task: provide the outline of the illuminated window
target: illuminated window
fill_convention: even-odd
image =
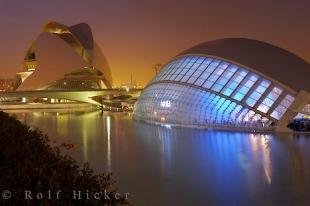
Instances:
[[[250,95],[246,101],[247,105],[251,106],[252,108],[260,98],[265,91],[269,86],[270,85],[270,81],[264,80],[256,87],[256,88],[254,92]]]
[[[233,98],[239,101],[241,101],[243,98],[254,84],[257,80],[258,79],[257,75],[253,74],[252,74],[247,77],[246,77],[245,81],[241,83],[236,91],[236,92],[233,96]]]
[[[271,114],[272,118],[273,116],[274,118],[279,120],[283,115],[286,111],[290,105],[291,105],[295,98],[294,97],[290,95],[286,95],[286,96],[275,109]]]
[[[194,84],[199,86],[203,86],[202,85],[210,75],[216,68],[219,65],[220,61],[221,60],[214,60],[213,58],[213,60],[204,71]]]
[[[236,71],[237,70],[237,66],[233,65],[230,65],[226,70],[220,77],[213,86],[212,89],[213,90],[217,92],[219,92],[224,86],[233,75]]]
[[[278,98],[282,92],[282,89],[278,88],[279,87],[274,87],[272,90],[263,101],[258,107],[257,109],[262,112],[266,113]]]
[[[162,107],[171,107],[171,102],[168,100],[163,100],[165,101],[161,101],[161,103],[160,103]]]
[[[213,72],[208,78],[203,85],[203,87],[208,88],[210,88],[219,77],[225,70],[228,66],[228,63],[224,62],[223,62],[217,66],[217,67]]]
[[[230,96],[237,87],[239,84],[241,82],[248,72],[246,70],[242,69],[238,69],[236,73],[234,75],[229,81],[222,91],[221,93],[227,96]]]

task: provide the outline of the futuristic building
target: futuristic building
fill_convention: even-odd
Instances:
[[[183,126],[211,128],[237,128],[242,129],[288,131],[287,124],[297,115],[310,115],[310,66],[308,62],[287,51],[267,43],[249,39],[237,38],[227,38],[200,44],[184,51],[175,57],[162,68],[160,73],[147,85],[136,103],[133,117],[137,120],[153,123]]]
[[[32,44],[26,54],[23,63],[23,68],[21,72],[17,73],[17,82],[16,87],[18,91],[43,90],[74,90],[97,89],[112,88],[112,79],[109,67],[102,52],[94,40],[92,34],[90,27],[86,23],[82,23],[69,27],[56,22],[49,22],[44,27],[43,31]]]

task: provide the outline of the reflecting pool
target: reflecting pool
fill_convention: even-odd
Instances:
[[[255,134],[238,132],[169,128],[151,125],[132,121],[130,114],[118,113],[106,113],[98,111],[36,111],[13,111],[18,119],[32,127],[37,128],[50,135],[52,144],[59,145],[63,143],[75,144],[74,149],[64,150],[80,162],[88,161],[97,172],[112,171],[122,192],[129,192],[131,201],[135,205],[252,205],[310,205],[310,136],[305,135],[265,134]]]

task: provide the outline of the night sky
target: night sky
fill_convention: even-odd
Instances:
[[[154,74],[153,66],[157,63],[164,63],[183,50],[201,42],[227,37],[246,37],[268,42],[286,49],[310,62],[310,0],[254,0],[230,0],[224,1],[216,0],[212,1],[206,0],[94,0],[55,0],[51,1],[37,0],[0,0],[0,16],[1,36],[0,41],[1,45],[0,54],[1,59],[0,78],[11,77],[21,69],[21,65],[25,52],[41,31],[43,24],[50,20],[54,20],[67,25],[71,25],[81,22],[86,22],[91,26],[94,37],[103,51],[111,67],[114,83],[118,84],[130,81],[130,72],[137,82],[143,85],[149,81]]]

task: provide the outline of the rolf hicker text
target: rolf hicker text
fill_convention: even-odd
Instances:
[[[121,198],[128,199],[129,199],[129,197],[130,193],[111,193],[107,191],[106,190],[102,191],[95,192],[87,190],[72,190],[71,195],[72,199],[77,200],[106,200],[115,199],[117,200]],[[55,190],[57,191],[47,190],[49,191],[43,193],[39,192],[34,192],[30,190],[25,190],[24,193],[24,199],[27,200],[41,200],[45,199],[53,200],[51,199],[61,200],[64,195],[62,191],[63,190]],[[6,191],[2,193],[5,193],[5,195],[2,194],[4,200],[5,199],[9,199],[13,196],[12,195],[11,191],[6,190]]]

